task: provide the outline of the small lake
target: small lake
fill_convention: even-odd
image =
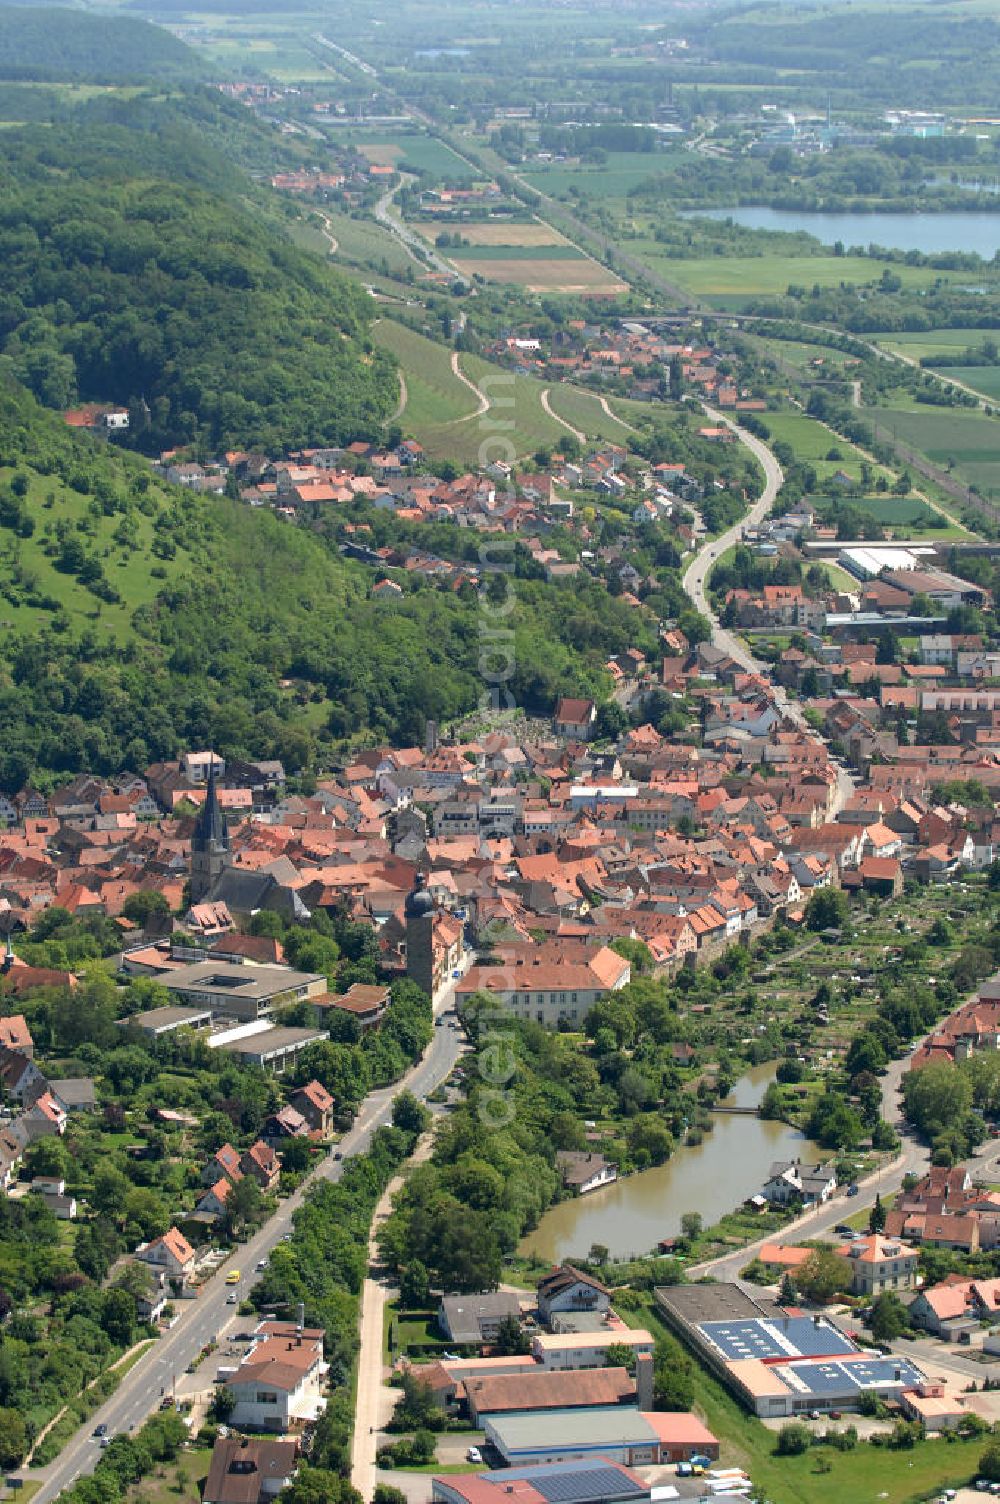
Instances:
[[[714,1114],[713,1127],[700,1145],[679,1147],[665,1164],[620,1180],[607,1188],[562,1202],[544,1215],[536,1229],[523,1237],[519,1251],[557,1262],[570,1255],[585,1257],[594,1242],[607,1246],[613,1256],[646,1255],[662,1239],[680,1234],[682,1215],[697,1210],[707,1226],[760,1190],[773,1160],[800,1157],[810,1163],[831,1157],[786,1124],[748,1115]],[[756,1107],[775,1074],[774,1063],[753,1067],[737,1083],[726,1105]]]
[[[1000,247],[1000,214],[984,210],[958,210],[939,213],[835,212],[785,210],[762,206],[745,206],[729,209],[709,209],[683,212],[686,218],[700,217],[723,221],[729,219],[740,226],[769,231],[806,232],[830,247],[839,240],[847,247],[874,244],[904,252],[912,250],[930,254],[954,251],[976,252],[986,261],[992,260]]]

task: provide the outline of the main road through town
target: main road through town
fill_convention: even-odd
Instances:
[[[390,1121],[393,1097],[404,1088],[422,1099],[448,1078],[463,1048],[463,1036],[445,1021],[439,1021],[423,1058],[396,1085],[373,1092],[365,1100],[353,1126],[337,1145],[343,1160],[328,1156],[306,1184],[280,1203],[278,1209],[253,1238],[238,1247],[201,1290],[197,1300],[178,1303],[179,1319],[142,1357],[125,1376],[115,1394],[97,1410],[67,1444],[54,1463],[43,1469],[22,1471],[21,1477],[42,1482],[32,1504],[49,1504],[80,1475],[92,1471],[102,1452],[92,1430],[102,1423],[110,1435],[137,1430],[170,1391],[176,1379],[233,1316],[235,1308],[226,1302],[232,1291],[225,1283],[226,1274],[235,1269],[251,1275],[258,1261],[267,1257],[290,1231],[294,1212],[301,1204],[308,1187],[320,1179],[339,1180],[345,1160],[365,1151],[375,1130]],[[453,986],[435,1003],[438,1016],[453,1003]]]
[[[709,602],[706,588],[709,574],[724,553],[739,541],[745,529],[757,527],[771,509],[784,481],[782,469],[774,454],[762,440],[718,411],[705,405],[704,412],[714,423],[728,427],[757,460],[764,472],[765,484],[760,497],[742,519],[718,537],[706,543],[695,556],[682,577],[682,587],[696,609],[712,623],[712,642],[749,671],[767,675],[771,666],[754,658],[744,640],[721,625]],[[804,730],[810,730],[801,707],[789,699],[784,688],[776,683],[770,690],[771,697],[784,718]],[[830,814],[834,817],[853,793],[854,783],[846,769],[836,763],[837,788]]]

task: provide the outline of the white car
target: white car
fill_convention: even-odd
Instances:
[[[481,1450],[475,1446],[471,1446],[467,1449],[466,1456],[466,1460],[471,1463],[480,1464],[483,1460]]]

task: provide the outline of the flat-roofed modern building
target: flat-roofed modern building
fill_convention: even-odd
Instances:
[[[719,1454],[719,1442],[697,1417],[687,1412],[647,1412],[622,1406],[610,1406],[588,1409],[566,1409],[485,1418],[486,1443],[507,1466],[515,1466],[586,1460],[599,1457],[631,1467],[680,1461],[700,1454],[714,1460]]]
[[[211,1028],[212,1012],[209,1008],[178,1006],[164,1006],[136,1014],[119,1021],[119,1026],[124,1029],[137,1029],[149,1037],[157,1038],[186,1027],[198,1030]]]
[[[767,1300],[757,1302],[735,1285],[720,1284],[715,1286],[661,1287],[654,1292],[656,1303],[667,1322],[748,1408],[761,1417],[783,1417],[830,1409],[857,1410],[861,1394],[867,1391],[894,1401],[925,1384],[923,1372],[908,1358],[860,1348],[847,1334],[825,1317],[788,1313]]]
[[[532,1356],[547,1370],[562,1370],[604,1366],[608,1349],[612,1346],[627,1346],[637,1355],[652,1354],[655,1346],[653,1336],[646,1330],[612,1326],[600,1330],[551,1333],[538,1333],[532,1339]]]
[[[317,974],[308,974],[277,966],[246,966],[220,961],[209,960],[177,968],[158,978],[180,1004],[201,1005],[216,1013],[242,1021],[250,1021],[268,1013],[276,1006],[306,1000],[326,993],[328,986],[327,977]]]
[[[316,1028],[287,1026],[270,1028],[257,1033],[221,1043],[219,1048],[235,1056],[245,1064],[253,1065],[275,1074],[282,1074],[287,1064],[311,1044],[323,1042],[329,1037],[327,1033]]]

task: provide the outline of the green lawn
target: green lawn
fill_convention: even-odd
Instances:
[[[158,1464],[154,1470],[124,1494],[125,1504],[183,1504],[200,1498],[203,1486],[207,1478],[211,1457],[211,1448],[197,1447],[181,1453],[173,1462]]]

